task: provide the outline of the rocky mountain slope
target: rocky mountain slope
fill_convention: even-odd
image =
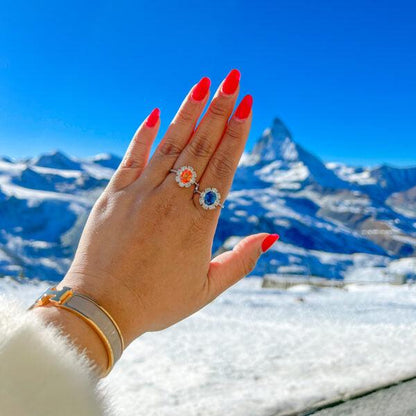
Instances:
[[[231,248],[243,236],[257,231],[276,232],[281,235],[280,241],[258,262],[254,275],[273,274],[368,280],[384,278],[391,262],[416,256],[416,168],[396,168],[384,165],[376,168],[353,167],[337,163],[324,163],[293,140],[291,133],[279,119],[275,119],[271,127],[265,130],[251,152],[244,155],[236,174],[232,190],[223,210],[214,243],[214,252]],[[31,159],[14,161],[6,157],[0,158],[0,275],[21,275],[58,280],[68,267],[90,208],[120,162],[119,156],[101,154],[89,159],[76,159],[57,151]]]

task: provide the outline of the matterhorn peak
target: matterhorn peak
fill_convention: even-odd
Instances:
[[[279,118],[275,118],[272,124],[272,127],[265,129],[262,135],[254,147],[250,155],[251,164],[266,163],[276,160],[292,161],[297,160],[299,156],[296,143],[293,141],[291,133],[283,122]]]
[[[244,155],[240,164],[241,167],[253,167],[257,169],[256,174],[262,181],[282,184],[282,171],[290,172],[292,173],[285,175],[304,185],[313,183],[317,183],[324,187],[332,188],[349,187],[330,170],[325,167],[321,160],[306,150],[300,145],[293,140],[292,135],[287,127],[279,118],[275,118],[271,126],[265,130],[255,145],[250,153]],[[287,177],[284,182],[287,186]],[[292,182],[289,186],[293,187]]]
[[[277,140],[284,140],[288,138],[288,139],[292,140],[292,135],[288,128],[287,127],[280,118],[276,117],[275,117],[273,121],[271,130],[273,137]]]

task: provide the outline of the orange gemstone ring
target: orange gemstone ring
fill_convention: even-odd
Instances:
[[[175,173],[176,175],[175,179],[177,183],[178,183],[180,187],[185,187],[187,188],[193,185],[197,185],[197,175],[194,169],[190,166],[183,166],[178,169],[170,169],[170,172]]]

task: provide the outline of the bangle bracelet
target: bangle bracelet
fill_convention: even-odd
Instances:
[[[106,310],[89,297],[83,294],[74,291],[70,288],[66,286],[59,290],[54,286],[46,290],[28,309],[29,310],[35,307],[40,307],[50,304],[68,310],[81,318],[90,325],[101,339],[107,352],[108,360],[107,368],[104,377],[109,374],[113,366],[121,356],[124,349],[124,341],[120,329],[114,320]]]

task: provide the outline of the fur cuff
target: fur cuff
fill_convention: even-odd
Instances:
[[[34,415],[91,416],[108,414],[109,407],[105,396],[97,388],[97,379],[93,364],[84,353],[80,353],[69,337],[56,326],[44,322],[25,308],[17,299],[10,299],[0,293],[0,413],[5,415],[22,416]]]

